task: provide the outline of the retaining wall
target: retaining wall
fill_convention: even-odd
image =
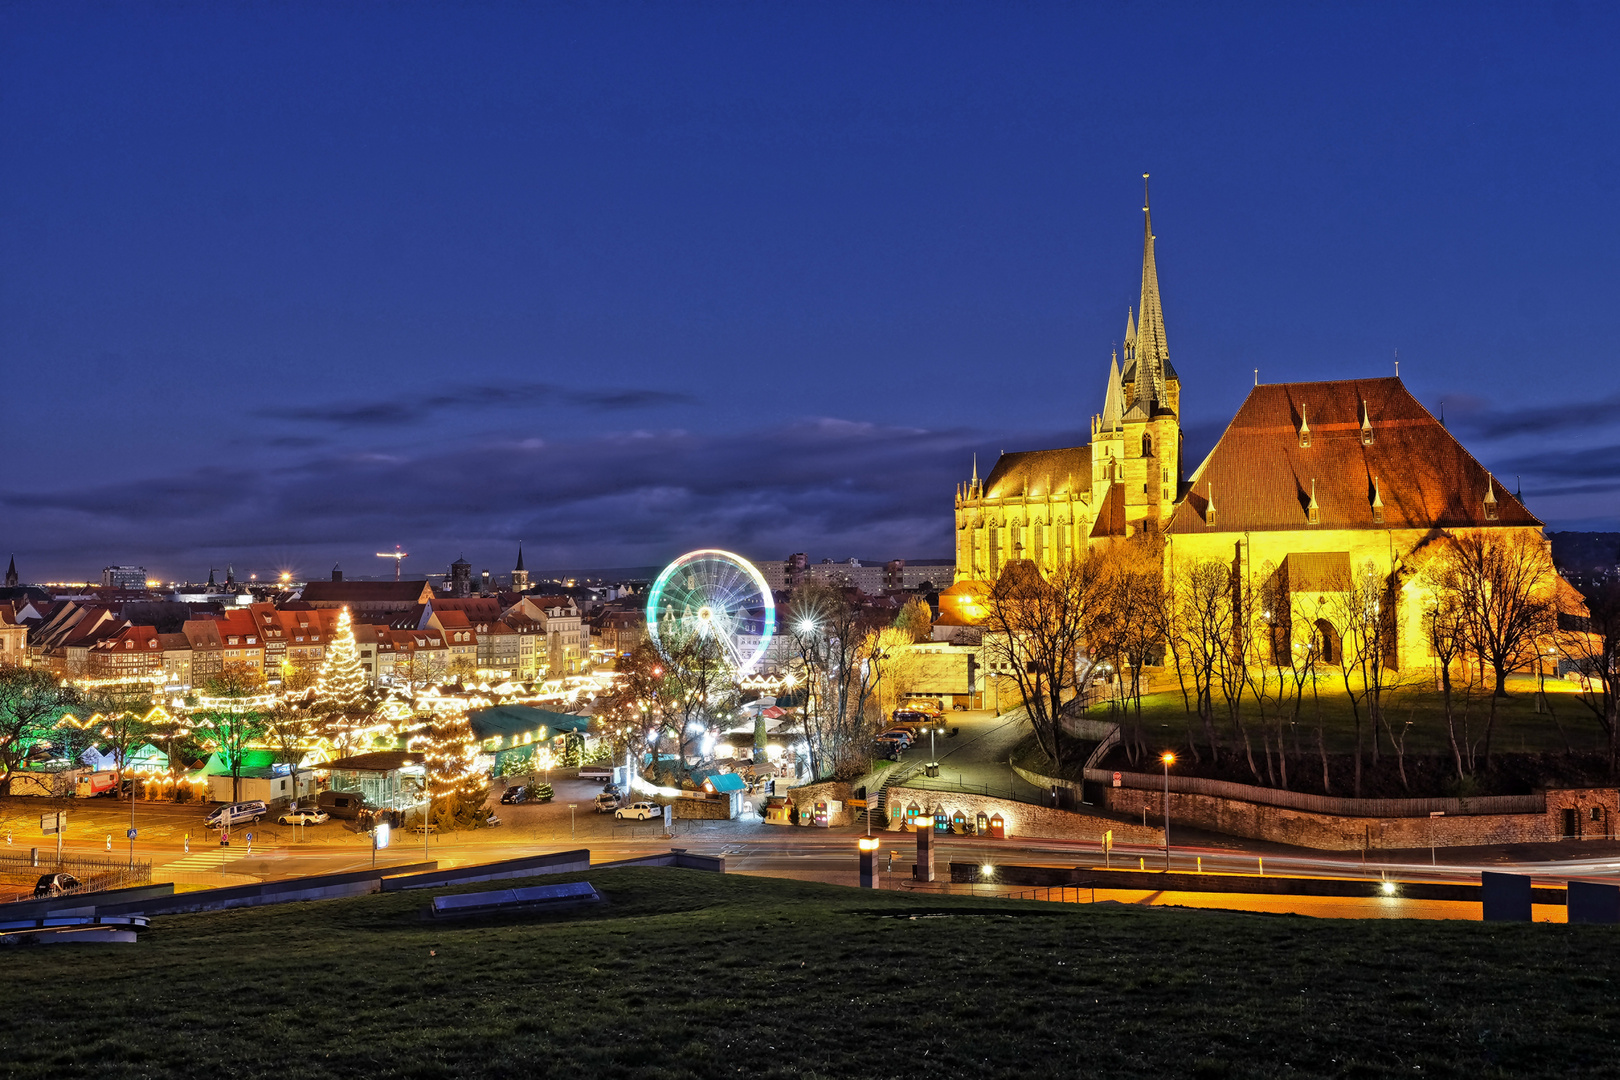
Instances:
[[[835,800],[840,802],[843,808],[837,812],[829,815],[829,826],[846,826],[854,823],[856,816],[848,807],[847,800],[851,797],[852,783],[840,781],[824,781],[791,788],[787,792],[787,797],[793,801],[797,810],[813,809],[814,803],[821,800]]]
[[[1087,813],[1039,806],[988,796],[897,786],[889,789],[889,808],[904,808],[915,802],[920,808],[942,810],[948,817],[959,811],[974,819],[981,810],[987,817],[998,813],[1004,818],[1007,838],[1021,837],[1078,840],[1100,843],[1107,832],[1112,830],[1115,844],[1138,844],[1159,845],[1163,843],[1163,829],[1154,825],[1145,827],[1140,824]]]
[[[680,797],[673,800],[675,820],[730,820],[730,799],[712,799]]]
[[[567,851],[416,873],[396,874],[381,879],[381,892],[392,892],[449,885],[589,870],[591,854],[587,848]]]
[[[257,906],[297,901],[332,899],[380,892],[383,877],[437,869],[437,861],[426,862],[343,873],[263,882],[254,884],[191,892],[149,900],[139,900],[107,906],[97,904],[98,915],[129,914],[161,915]]]
[[[1616,815],[1620,810],[1620,794],[1614,789],[1573,789],[1546,791],[1546,810],[1541,813],[1478,814],[1412,817],[1352,817],[1326,814],[1171,790],[1169,797],[1171,823],[1239,837],[1327,850],[1413,849],[1431,846],[1453,847],[1557,841],[1563,837],[1564,809],[1573,809],[1582,838],[1612,837]],[[1105,787],[1104,804],[1110,811],[1139,817],[1146,809],[1149,821],[1162,821],[1165,794],[1141,789]],[[1598,821],[1592,821],[1592,810],[1598,810]]]

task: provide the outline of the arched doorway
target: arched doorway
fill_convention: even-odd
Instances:
[[[1331,623],[1326,618],[1319,618],[1314,622],[1312,646],[1320,662],[1329,663],[1339,663],[1341,656],[1341,644],[1340,637]]]

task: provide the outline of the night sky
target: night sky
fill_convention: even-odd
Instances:
[[[1191,471],[1253,382],[1388,375],[1394,368],[1435,412],[1554,528],[1620,528],[1620,243],[1620,8],[1615,5],[738,4],[47,4],[0,8],[0,554],[14,551],[25,580],[93,579],[105,563],[144,564],[155,576],[201,578],[209,569],[388,574],[375,552],[405,545],[407,573],[438,572],[463,552],[477,569],[508,570],[519,538],[531,569],[656,564],[694,546],[724,546],[755,557],[949,557],[953,485],[1001,451],[1083,443],[1140,278],[1142,173],[1149,171],[1170,354],[1181,377]]]

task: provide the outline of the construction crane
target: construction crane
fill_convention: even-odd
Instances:
[[[395,561],[395,581],[398,582],[401,578],[401,564],[404,558],[408,557],[408,553],[404,552],[397,543],[394,551],[385,553],[376,553],[377,557],[391,559]]]

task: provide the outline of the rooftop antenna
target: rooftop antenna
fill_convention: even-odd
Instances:
[[[401,578],[401,564],[404,558],[408,557],[408,553],[404,552],[397,543],[394,551],[390,553],[376,553],[377,557],[393,559],[395,563],[395,577],[394,579],[397,583]]]
[[[1399,379],[1399,370],[1398,347],[1394,351],[1394,358],[1395,376]]]
[[[1443,427],[1445,427],[1444,400],[1440,399],[1440,421]]]
[[[1254,386],[1258,387],[1258,368],[1253,369],[1254,373]]]

